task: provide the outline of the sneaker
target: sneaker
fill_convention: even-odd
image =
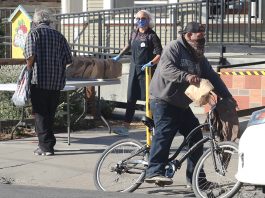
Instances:
[[[120,128],[116,128],[112,129],[112,132],[118,135],[124,136],[128,136],[129,134],[128,128],[124,127],[118,127]]]
[[[145,178],[145,182],[148,183],[154,183],[158,184],[162,185],[160,184],[166,185],[170,185],[174,182],[173,181],[172,179],[161,175],[156,175],[158,176],[154,176],[149,178]]]
[[[186,187],[188,191],[189,190],[192,190],[192,184],[191,183],[187,183]]]
[[[54,152],[45,152],[40,149],[41,148],[37,148],[34,152],[34,155],[39,155],[46,156],[50,156],[54,155]]]

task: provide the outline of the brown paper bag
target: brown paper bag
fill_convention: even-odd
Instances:
[[[73,63],[66,67],[66,77],[69,78],[80,78],[101,79],[110,79],[117,78],[121,77],[122,73],[122,64],[119,62],[115,62],[111,59],[101,59],[90,57],[85,57],[79,56],[81,57],[73,57]]]
[[[211,84],[209,80],[205,79],[201,79],[200,83],[197,85],[188,85],[190,86],[186,89],[185,93],[192,101],[196,103],[196,105],[202,106],[203,105],[207,104],[209,100],[210,94],[210,93],[214,88],[212,84]]]

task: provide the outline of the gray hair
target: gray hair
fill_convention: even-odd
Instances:
[[[51,14],[52,14],[50,10],[46,8],[38,8],[34,10],[36,11],[35,12],[33,18],[33,22],[37,24],[44,23],[49,24],[51,23],[51,19],[50,18]]]
[[[140,12],[139,10],[135,16],[135,18],[138,14],[139,13],[141,12],[145,14],[144,15],[149,19],[149,27],[152,28],[154,27],[154,17],[149,11],[145,10],[140,10]]]

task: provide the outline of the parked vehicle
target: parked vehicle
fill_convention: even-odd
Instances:
[[[265,109],[261,109],[263,110],[256,111],[252,114],[247,127],[240,139],[239,144],[239,154],[238,171],[236,175],[237,180],[243,183],[251,184],[257,186],[261,186],[263,190],[263,193],[265,193],[265,159],[264,155],[265,145],[264,141],[265,139]]]

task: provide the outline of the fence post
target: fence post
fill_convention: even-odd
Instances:
[[[175,40],[177,38],[178,34],[177,30],[177,26],[180,25],[178,19],[177,20],[178,15],[177,17],[177,10],[175,6],[172,11],[173,13],[173,39],[171,40]]]
[[[98,47],[99,45],[98,52],[101,53],[102,51],[102,46],[101,48],[102,44],[102,38],[103,40],[102,35],[102,16],[103,15],[99,14],[98,19]]]
[[[251,43],[251,20],[252,16],[251,18],[251,13],[252,7],[251,9],[252,4],[252,0],[250,1],[248,1],[248,9],[249,7],[248,12],[248,37],[247,35],[248,41],[249,46]]]
[[[221,32],[220,38],[221,36],[220,40],[221,38],[221,43],[223,43],[224,39],[223,41],[224,35],[223,36],[224,32],[224,6],[225,2],[223,1],[221,1],[221,30],[220,34]]]

